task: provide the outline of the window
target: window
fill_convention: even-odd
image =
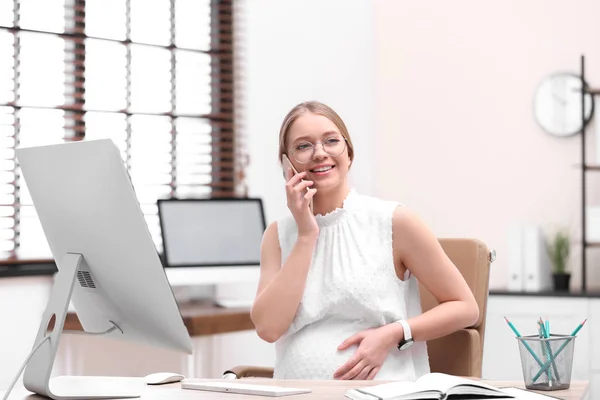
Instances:
[[[0,0],[0,258],[51,256],[15,156],[15,147],[110,137],[120,149],[157,247],[161,248],[156,200],[164,197],[234,196],[240,184],[234,127],[233,14],[232,0]]]

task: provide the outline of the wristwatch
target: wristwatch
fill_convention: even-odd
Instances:
[[[400,324],[403,328],[404,336],[403,340],[400,341],[397,346],[399,350],[405,350],[409,348],[413,345],[414,342],[409,324],[406,320],[397,320],[399,321],[395,321]]]

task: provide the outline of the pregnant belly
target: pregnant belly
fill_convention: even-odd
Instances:
[[[315,379],[326,380],[333,379],[333,373],[353,356],[358,346],[352,346],[344,350],[338,350],[337,347],[346,339],[358,332],[368,328],[346,323],[330,323],[324,324],[315,324],[307,326],[295,333],[281,338],[276,345],[276,362],[274,374],[275,379]],[[376,379],[413,379],[414,371],[410,357],[405,353],[392,349],[388,355]]]
[[[282,338],[276,345],[276,357],[275,378],[282,379],[333,379],[334,372],[341,366],[354,354],[357,347],[353,346],[342,351],[336,349],[345,339],[354,333],[335,325],[321,326],[310,325],[291,335]]]

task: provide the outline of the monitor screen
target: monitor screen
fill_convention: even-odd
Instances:
[[[179,199],[159,200],[158,204],[165,263],[166,267],[205,266],[238,265],[259,265],[262,236],[265,229],[265,220],[261,199],[243,198],[245,199]]]

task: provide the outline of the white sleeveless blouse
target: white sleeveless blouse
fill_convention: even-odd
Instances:
[[[385,325],[401,319],[408,319],[422,313],[417,279],[408,273],[403,281],[397,278],[394,266],[392,243],[392,217],[398,203],[359,194],[353,189],[345,200],[343,206],[325,215],[316,215],[320,230],[302,299],[294,319],[287,332],[275,343],[276,357],[274,377],[278,379],[333,379],[333,373],[355,353],[356,345],[342,351],[336,349],[345,339],[360,331]],[[392,348],[375,379],[380,380],[413,380],[430,371],[426,342],[415,342],[411,348],[403,351]],[[278,232],[283,264],[294,246],[297,236],[297,225],[291,215],[278,221]]]

